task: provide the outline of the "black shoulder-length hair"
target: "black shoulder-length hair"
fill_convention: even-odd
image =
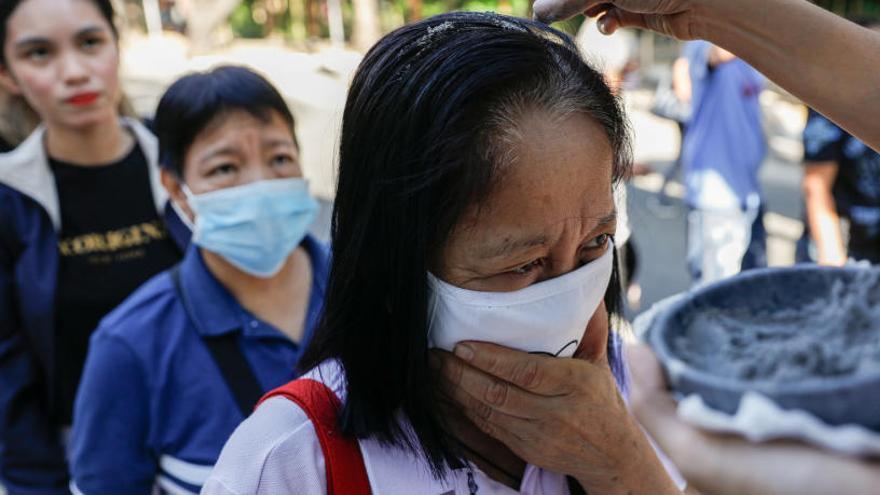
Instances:
[[[179,177],[183,177],[185,156],[197,137],[220,118],[237,111],[245,112],[263,122],[271,120],[271,112],[276,112],[289,127],[296,143],[295,120],[282,95],[269,81],[255,71],[242,66],[224,65],[202,72],[196,72],[183,76],[172,84],[161,97],[155,114],[154,129],[159,141],[160,155],[160,165]]]
[[[336,359],[344,369],[348,394],[339,418],[344,431],[359,438],[373,437],[381,442],[423,453],[437,477],[461,460],[446,435],[436,404],[435,377],[428,364],[428,270],[435,265],[449,235],[464,210],[484,198],[501,173],[499,166],[524,112],[535,109],[557,115],[579,113],[595,120],[603,128],[614,154],[613,177],[615,184],[628,173],[631,163],[629,129],[620,101],[611,93],[601,74],[585,63],[569,36],[537,22],[489,13],[449,13],[406,26],[386,35],[367,53],[354,78],[344,111],[340,148],[338,186],[332,221],[333,259],[322,321],[299,366],[306,371],[329,359]],[[620,290],[615,262],[614,278],[605,299],[609,311],[619,316]],[[617,340],[609,337],[609,355],[616,377],[622,376]],[[403,431],[397,419],[400,412],[411,422],[416,438]]]

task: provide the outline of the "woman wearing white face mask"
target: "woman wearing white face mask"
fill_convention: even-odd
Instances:
[[[608,331],[608,315],[619,308],[619,285],[614,268],[612,236],[617,222],[611,186],[629,170],[627,125],[621,107],[599,74],[583,62],[571,40],[562,33],[530,21],[493,14],[459,13],[437,16],[386,35],[367,55],[354,78],[344,115],[333,232],[334,251],[324,319],[300,365],[308,374],[271,394],[232,436],[202,493],[211,494],[487,494],[646,493],[679,493],[679,488],[625,408],[617,385],[623,382],[617,336]],[[588,415],[569,410],[568,421],[593,425],[596,433],[580,447],[596,453],[592,461],[576,466],[554,463],[530,464],[534,457],[494,439],[446,400],[456,390],[443,390],[430,362],[431,346],[446,350],[465,339],[489,341],[540,355],[534,358],[569,361],[571,357],[595,357]]]
[[[261,394],[294,378],[297,362],[317,320],[322,304],[328,254],[326,248],[307,234],[319,208],[302,176],[292,116],[281,96],[265,79],[243,67],[222,67],[212,71],[186,76],[170,87],[159,104],[155,121],[162,157],[163,181],[181,215],[193,222],[193,242],[180,265],[152,279],[105,319],[93,336],[77,401],[72,438],[72,472],[76,490],[89,494],[150,494],[157,485],[162,493],[198,493],[226,439],[253,408]]]

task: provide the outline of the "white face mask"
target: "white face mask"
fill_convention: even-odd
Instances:
[[[479,292],[453,286],[428,273],[428,280],[432,296],[429,326],[429,342],[431,346],[451,351],[458,342],[468,340],[488,342],[528,352],[570,358],[579,346],[590,320],[604,298],[612,274],[614,245],[609,242],[606,252],[599,258],[570,273],[512,292]]]

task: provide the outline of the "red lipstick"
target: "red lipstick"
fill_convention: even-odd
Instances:
[[[99,97],[99,93],[95,92],[89,92],[77,94],[67,99],[67,103],[77,106],[84,106],[89,105],[95,102]]]

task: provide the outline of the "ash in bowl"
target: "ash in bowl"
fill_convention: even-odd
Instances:
[[[703,307],[687,316],[682,322],[684,328],[671,341],[673,352],[682,360],[694,367],[721,377],[751,381],[794,382],[809,379],[858,375],[880,372],[880,271],[867,271],[848,281],[835,280],[825,296],[796,307],[777,307],[727,308]]]

